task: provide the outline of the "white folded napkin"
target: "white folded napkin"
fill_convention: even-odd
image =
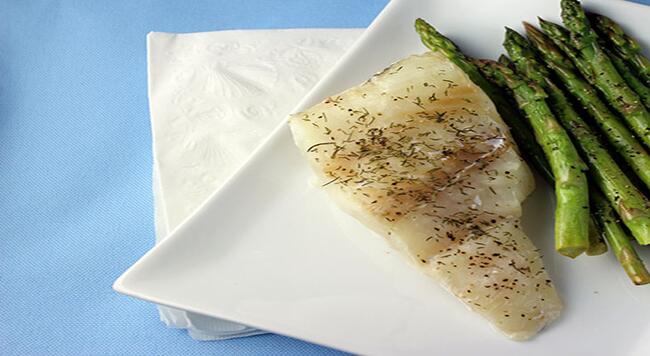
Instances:
[[[153,188],[154,192],[156,237],[158,242],[182,222],[244,162],[252,151],[270,131],[286,117],[297,103],[360,35],[361,29],[293,29],[289,30],[257,30],[225,31],[187,34],[151,33],[147,36],[148,52],[148,84],[153,143]],[[170,327],[187,329],[190,336],[200,340],[215,340],[259,334],[261,331],[239,324],[167,307],[159,306],[160,318]]]

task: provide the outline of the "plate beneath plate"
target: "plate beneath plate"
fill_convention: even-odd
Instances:
[[[536,338],[527,342],[514,342],[503,337],[435,283],[410,266],[382,240],[332,205],[323,192],[310,186],[311,170],[294,146],[287,125],[282,125],[225,186],[163,242],[145,255],[116,281],[114,287],[118,292],[157,303],[242,323],[281,334],[360,354],[425,354],[540,355],[559,354],[650,355],[650,288],[632,286],[611,254],[595,257],[582,257],[572,261],[553,252],[553,196],[549,188],[540,180],[537,190],[524,204],[524,229],[545,254],[545,263],[566,303],[564,315]],[[537,16],[559,21],[559,1],[511,0],[475,1],[470,0],[442,1],[393,0],[330,74],[310,93],[296,110],[304,108],[360,82],[401,57],[425,51],[413,29],[413,20],[422,16],[460,44],[470,55],[495,58],[501,51],[504,25],[521,30],[520,20],[535,22]],[[621,20],[645,45],[650,45],[650,8],[620,1],[587,1],[587,6]],[[643,256],[650,261],[650,254],[646,248]]]

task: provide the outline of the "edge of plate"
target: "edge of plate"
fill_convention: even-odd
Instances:
[[[176,232],[192,222],[196,216],[216,199],[220,193],[229,187],[247,169],[259,154],[267,148],[286,127],[286,119],[277,126],[273,130],[251,154],[244,164],[225,180],[223,186],[215,191],[188,217],[172,231],[166,239],[149,250],[115,280],[112,287],[118,293],[157,304],[163,305],[228,320],[220,316],[207,314],[190,306],[163,300],[140,291],[134,286],[124,282],[127,276],[135,270],[162,246],[176,239]],[[391,0],[371,23],[355,43],[341,57],[337,62],[309,92],[291,112],[296,112],[302,110],[312,103],[320,99],[316,94],[334,78],[338,75],[339,71],[355,56],[359,49],[373,33],[375,28],[396,8],[398,4],[416,0]],[[276,331],[271,327],[269,331],[282,335],[296,338],[327,347],[333,346],[314,340],[296,335]],[[647,10],[650,6],[625,0],[614,0],[621,6],[629,6],[633,8]],[[337,345],[335,349],[354,353],[354,351]],[[262,329],[259,325],[250,324],[249,326]]]
[[[284,119],[279,125],[275,127],[259,146],[255,148],[245,163],[226,179],[222,187],[213,192],[197,209],[173,230],[170,232],[168,237],[161,242],[150,249],[114,281],[112,288],[119,293],[159,304],[165,304],[141,293],[124,282],[127,276],[153,254],[162,246],[174,239],[177,231],[184,228],[187,224],[191,224],[195,217],[197,215],[215,200],[221,192],[229,187],[250,165],[261,152],[279,135],[282,130],[286,128],[287,123]],[[398,4],[410,0],[391,0],[376,17],[349,50],[345,52],[337,62],[309,92],[291,112],[301,111],[314,101],[320,99],[316,97],[315,93],[320,92],[322,87],[335,78],[337,74],[356,53],[361,46],[371,34],[376,27],[387,17]],[[166,304],[166,305],[174,307],[174,305]]]

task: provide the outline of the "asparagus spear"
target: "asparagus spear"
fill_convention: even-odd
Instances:
[[[596,210],[595,211],[598,223],[607,241],[619,262],[627,274],[634,284],[639,285],[650,283],[650,274],[647,270],[642,260],[639,258],[626,233],[618,223],[618,219],[611,207],[607,202],[605,197],[599,194],[592,194],[591,199]]]
[[[551,79],[551,75],[545,66],[538,61],[536,56],[529,42],[517,32],[511,29],[506,27],[506,33],[504,43],[504,47],[514,62],[508,66],[514,67],[516,71],[541,87],[548,95],[548,101],[552,110],[563,125],[568,121],[575,119],[581,120],[569,102],[560,88],[555,85]],[[589,247],[586,252],[589,255],[598,255],[607,251],[607,247],[602,238],[600,230],[595,222],[595,218],[592,216],[589,222]],[[499,61],[506,64],[509,60],[504,56]],[[596,192],[592,189],[589,194],[593,194]],[[565,128],[571,133],[569,126]],[[576,141],[579,147],[581,141]]]
[[[642,54],[642,50],[637,41],[625,33],[621,26],[610,18],[600,14],[590,13],[588,15],[595,28],[604,40],[605,39],[617,53],[629,63],[630,63],[642,79],[644,80],[645,84],[650,86],[650,60]]]
[[[595,213],[592,212],[592,209],[596,208],[595,203],[590,203],[590,213],[588,237],[589,241],[589,246],[585,252],[589,256],[594,256],[604,254],[608,249],[607,245],[604,240],[604,232],[598,224],[596,220]],[[597,190],[589,188],[589,195],[596,194],[601,194]],[[610,204],[606,200],[605,201],[606,204]]]
[[[469,76],[469,78],[485,92],[495,105],[498,112],[506,124],[510,127],[512,136],[519,147],[523,156],[529,161],[536,162],[535,166],[542,169],[538,172],[546,178],[552,177],[552,173],[545,160],[543,151],[536,142],[525,122],[516,108],[512,106],[507,97],[499,88],[488,81],[482,76],[478,68],[460,50],[451,40],[441,34],[432,26],[422,19],[418,18],[415,22],[415,28],[420,36],[423,43],[426,47],[433,51],[439,51],[447,57]]]
[[[650,109],[650,87],[646,86],[644,82],[639,79],[636,74],[631,71],[627,66],[626,62],[614,52],[606,48],[605,51],[612,61],[618,71],[630,87],[638,94],[646,108]]]
[[[542,28],[552,40],[556,46],[558,46],[573,63],[581,74],[593,85],[595,84],[591,73],[591,69],[588,63],[580,58],[575,48],[572,47],[570,40],[570,35],[568,31],[562,27],[558,25],[540,18],[539,21]],[[646,107],[650,108],[650,90],[627,66],[623,60],[612,51],[605,47],[601,47],[609,57],[619,73],[627,83],[639,96]]]
[[[562,16],[565,25],[571,33],[571,40],[580,55],[581,60],[589,63],[595,85],[600,90],[610,103],[623,117],[630,127],[646,145],[650,148],[650,114],[641,102],[639,97],[625,82],[618,72],[609,58],[603,51],[598,43],[598,38],[591,26],[578,0],[561,0]]]
[[[571,63],[553,43],[548,37],[529,23],[523,23],[527,33],[533,45],[548,67],[556,73],[566,87],[594,119],[607,139],[614,148],[627,163],[646,186],[650,189],[650,155],[643,146],[639,143],[634,135],[616,116],[600,98],[592,86],[585,82],[575,70],[575,68]],[[546,21],[541,23],[545,30],[556,25]]]
[[[547,70],[537,58],[529,42],[516,32],[507,28],[504,46],[515,62],[513,63],[505,56],[499,57],[499,62],[510,67],[514,67],[530,79],[536,82],[551,94],[550,99],[553,108],[563,124],[567,123],[574,123],[567,126],[568,132],[575,136],[572,127],[578,129],[575,133],[589,133],[589,128],[573,109],[561,90],[553,83]],[[587,254],[597,254],[606,250],[606,246],[602,241],[602,235],[607,239],[621,265],[635,284],[645,284],[650,282],[650,276],[630,243],[627,235],[620,224],[607,200],[598,190],[590,189],[591,207],[592,215],[591,224],[595,221],[602,233],[600,241],[591,241]],[[609,155],[605,149],[597,141],[576,139],[579,148],[591,148],[594,154],[599,154]],[[590,236],[593,240],[598,238],[594,236],[595,229],[590,229]],[[599,144],[593,146],[588,145],[595,142]],[[612,161],[611,157],[605,161]]]
[[[559,25],[538,17],[540,25],[543,30],[550,38],[553,42],[571,61],[575,67],[591,85],[595,85],[590,64],[588,62],[581,60],[579,55],[575,48],[572,45],[570,39],[570,33],[566,29]]]
[[[595,182],[610,202],[638,242],[644,245],[650,243],[650,203],[647,199],[632,183],[619,167],[599,141],[594,133],[584,121],[580,120],[564,123],[575,139],[579,142],[588,163],[592,167],[591,172]],[[562,79],[569,89],[594,116],[609,138],[616,128],[616,118],[612,115],[603,115],[603,110],[607,111],[606,105],[600,101],[598,97],[590,86],[579,78],[571,68],[570,64],[544,35],[528,23],[523,23],[534,46],[546,61],[547,65]],[[638,147],[638,157],[643,157],[641,154],[646,152],[632,139],[629,143],[635,143]],[[633,158],[637,158],[637,152],[631,151]],[[612,140],[613,145],[620,141]]]
[[[577,115],[560,89],[556,87],[550,79],[550,75],[547,69],[540,63],[536,60],[535,55],[527,40],[510,28],[506,28],[506,36],[504,45],[509,54],[518,61],[515,63],[506,56],[500,55],[498,62],[518,72],[542,87],[549,95],[549,101],[556,116],[561,118],[567,115],[577,116]],[[607,246],[602,237],[602,233],[593,213],[589,220],[589,246],[585,253],[590,256],[604,254],[607,250]],[[599,193],[596,190],[590,189],[589,194]]]
[[[499,82],[504,83],[511,89],[520,108],[525,112],[534,131],[536,139],[540,143],[549,162],[556,180],[555,189],[557,199],[555,232],[556,250],[566,256],[573,258],[586,251],[589,246],[588,228],[589,222],[589,207],[587,179],[585,173],[587,169],[566,132],[554,117],[545,101],[546,95],[541,88],[531,83],[526,82],[506,66],[494,61],[481,61],[481,70],[488,76]]]

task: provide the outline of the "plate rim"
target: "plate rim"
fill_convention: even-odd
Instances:
[[[212,193],[197,209],[173,230],[169,232],[168,237],[151,248],[127,269],[113,282],[112,287],[118,293],[156,304],[180,309],[191,312],[234,322],[240,322],[212,313],[207,313],[203,310],[181,303],[165,300],[153,295],[142,292],[125,282],[128,276],[153,255],[163,246],[173,240],[176,233],[192,223],[196,216],[215,200],[222,192],[232,186],[254,161],[256,157],[266,150],[283,131],[288,129],[286,120],[282,120],[263,140],[253,151],[242,165],[224,181],[223,185]],[[348,50],[338,59],[336,63],[300,101],[291,112],[298,112],[323,98],[315,95],[321,91],[338,73],[354,57],[370,35],[394,9],[399,7],[399,4],[417,0],[390,0],[382,10]],[[353,353],[355,351],[339,345],[331,345],[318,340],[288,332],[277,331],[247,322],[245,325],[305,341],[326,347]],[[642,4],[624,0],[601,0],[595,2],[615,2],[617,6],[628,6],[633,10],[647,11],[650,15],[650,5]]]
[[[287,129],[287,122],[284,120],[274,128],[252,152],[243,164],[225,180],[223,185],[210,194],[208,198],[190,215],[181,222],[176,228],[169,232],[168,237],[163,240],[150,249],[116,279],[111,287],[119,293],[145,300],[149,300],[158,304],[163,304],[140,296],[136,296],[137,292],[128,288],[124,283],[124,279],[146,259],[162,246],[169,242],[171,237],[179,230],[183,229],[186,225],[191,224],[193,219],[223,191],[232,185],[261,152],[263,152],[283,130]],[[315,93],[319,92],[336,74],[354,55],[372,31],[383,19],[393,9],[400,3],[414,0],[390,0],[389,2],[359,37],[341,57],[336,63],[300,101],[290,112],[298,112],[309,106],[309,103],[315,100]]]

